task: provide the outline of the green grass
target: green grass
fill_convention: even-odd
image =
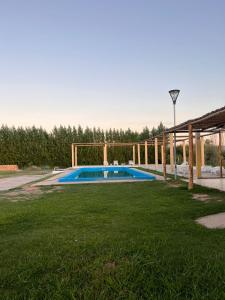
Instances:
[[[18,171],[0,171],[0,178],[4,178],[7,177],[16,176],[18,173]]]
[[[225,210],[225,194],[199,187],[195,188],[195,192],[207,193],[215,199],[208,203],[199,202],[192,200],[192,195],[183,183],[179,188],[174,188],[168,183],[156,182],[100,184],[65,186],[63,190],[56,191],[50,194],[43,194],[39,199],[13,203],[5,200],[0,201],[0,299],[7,299],[154,299],[225,299],[225,230],[208,230],[193,222],[198,217]],[[223,201],[217,203],[218,198]]]

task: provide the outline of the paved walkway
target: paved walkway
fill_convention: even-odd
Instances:
[[[215,214],[202,217],[196,220],[196,222],[208,228],[212,229],[217,228],[221,229],[225,228],[225,213],[223,212],[221,213]]]
[[[195,179],[194,182],[195,183],[199,185],[211,188],[217,189],[221,191],[225,191],[225,178],[215,178],[211,179]]]
[[[0,179],[0,191],[5,191],[22,186],[23,185],[34,181],[39,180],[47,176],[45,175],[21,175],[23,176],[19,176],[4,178]]]
[[[217,189],[221,191],[225,191],[225,178],[213,178],[211,174],[204,174],[204,176],[208,176],[212,177],[207,179],[205,178],[197,179],[195,175],[195,166],[194,168],[194,183],[205,187]],[[151,165],[141,165],[141,167],[152,170],[156,170],[162,172],[162,165],[158,165],[157,169],[152,163]],[[167,165],[167,174],[173,174],[170,169],[170,165]],[[184,176],[184,175],[178,172],[178,175],[183,175],[181,176],[187,177],[188,177],[188,173]],[[187,180],[185,178],[185,182],[186,181],[188,182],[188,178]]]

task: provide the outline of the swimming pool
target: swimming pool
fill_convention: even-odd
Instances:
[[[102,181],[106,181],[127,180],[155,180],[155,177],[150,174],[140,171],[139,170],[127,167],[116,167],[82,167],[72,172],[65,176],[58,179],[59,182],[83,182]]]

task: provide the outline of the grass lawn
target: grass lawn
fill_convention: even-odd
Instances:
[[[0,201],[0,299],[9,299],[140,299],[225,299],[225,230],[209,230],[198,225],[193,221],[198,217],[217,212],[225,211],[225,193],[214,191],[199,187],[195,188],[195,193],[208,193],[212,198],[207,204],[192,199],[192,193],[187,191],[185,183],[176,188],[170,183],[154,182],[99,184],[68,186],[51,193],[44,193],[36,200],[12,202],[5,200]]]

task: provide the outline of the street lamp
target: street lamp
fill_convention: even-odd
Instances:
[[[176,133],[175,129],[176,123],[176,114],[175,107],[178,96],[180,92],[180,90],[176,89],[172,90],[170,90],[169,93],[171,97],[173,102],[174,112],[174,168],[175,166],[174,171],[174,177],[176,181],[177,178],[177,172],[176,155]]]

